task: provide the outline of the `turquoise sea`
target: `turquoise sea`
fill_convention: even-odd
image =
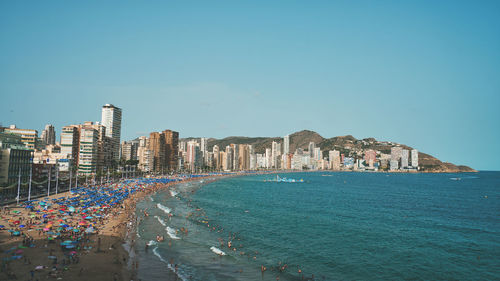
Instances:
[[[172,188],[147,197],[137,205],[137,216],[143,219],[138,226],[137,251],[139,259],[138,277],[143,280],[278,280],[300,280],[304,279],[325,280],[500,280],[500,172],[486,172],[459,174],[407,174],[332,172],[278,174],[283,177],[303,179],[303,183],[264,182],[274,175],[255,175],[227,178],[211,182],[207,180],[180,184]],[[157,234],[164,236],[165,242],[154,243]],[[148,211],[149,216],[145,217],[142,210]],[[261,273],[262,265],[268,270]],[[231,248],[226,244],[231,240]]]

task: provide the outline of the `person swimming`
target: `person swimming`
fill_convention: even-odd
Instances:
[[[156,238],[157,242],[163,242],[164,240],[164,236],[157,235]]]

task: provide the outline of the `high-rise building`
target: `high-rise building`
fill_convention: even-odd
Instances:
[[[250,164],[249,167],[250,170],[256,170],[257,168],[257,158],[256,154],[250,154],[249,157]]]
[[[238,159],[239,163],[239,170],[248,170],[250,167],[250,161],[249,146],[245,144],[240,144],[239,147],[239,155]]]
[[[310,142],[308,147],[308,151],[311,158],[315,157],[314,156],[315,143],[314,142]]]
[[[317,147],[315,148],[314,149],[313,157],[316,161],[320,161],[322,158],[322,152],[320,148],[321,147]]]
[[[365,155],[364,159],[367,165],[368,163],[369,167],[373,167],[374,162],[375,164],[376,158],[376,151],[375,151],[371,149],[365,151]]]
[[[120,143],[121,131],[122,109],[115,106],[111,104],[107,104],[102,107],[101,124],[106,127],[106,136],[111,138],[111,158],[115,161],[119,161],[119,155]]]
[[[175,131],[169,130],[165,130],[163,131],[165,143],[165,165],[166,169],[170,171],[174,171],[178,169],[178,165],[179,143],[179,133]]]
[[[137,159],[137,154],[138,142],[128,141],[123,141],[121,144],[120,155],[120,159],[123,159],[124,161],[135,160]]]
[[[187,148],[187,145],[186,141],[179,141],[179,145],[178,147],[179,151],[181,151],[185,152]]]
[[[80,174],[87,175],[96,174],[99,157],[99,132],[92,126],[87,126],[83,125],[80,129],[80,137],[79,141],[80,143],[79,147],[78,166],[78,173]]]
[[[83,127],[93,128],[98,132],[97,157],[96,171],[103,171],[104,167],[108,168],[111,167],[112,161],[112,153],[111,149],[112,149],[111,145],[112,139],[106,136],[106,127],[98,122],[94,123],[94,122],[87,121],[82,125],[78,125],[80,129]]]
[[[208,145],[207,138],[201,138],[200,143],[200,149],[203,153],[208,151]]]
[[[409,164],[409,150],[405,149],[402,149],[401,154],[401,169],[406,168],[408,168]]]
[[[339,170],[340,168],[341,159],[340,156],[339,151],[335,150],[331,150],[333,151],[329,151],[329,168],[335,170]]]
[[[272,150],[268,148],[266,148],[265,153],[266,164],[265,167],[269,169],[270,168],[272,167]]]
[[[274,168],[278,168],[277,162],[278,156],[282,155],[281,154],[281,144],[274,141],[272,142],[271,153],[271,167]]]
[[[152,132],[149,137],[148,148],[151,152],[153,161],[151,166],[151,170],[157,173],[165,173],[165,167],[164,165],[165,161],[165,143],[164,134],[157,132]]]
[[[390,170],[397,170],[398,168],[398,164],[400,163],[396,160],[390,160],[389,164],[390,163],[389,167],[390,165]]]
[[[188,169],[192,172],[197,171],[195,170],[201,166],[200,164],[201,152],[199,144],[195,141],[189,141],[187,144],[187,161]]]
[[[61,153],[63,154],[70,155],[71,158],[70,165],[73,169],[77,168],[79,161],[78,162],[80,139],[80,131],[78,125],[71,125],[62,127],[61,138]]]
[[[215,170],[220,170],[221,168],[221,157],[219,149],[220,148],[216,145],[214,145],[212,150],[214,157],[214,165],[213,165]]]
[[[54,145],[56,141],[55,129],[53,125],[49,124],[47,124],[42,132],[41,138],[44,145]]]
[[[0,186],[6,186],[14,184],[18,181],[20,173],[22,182],[26,182],[28,178],[29,173],[32,163],[32,155],[33,151],[27,147],[22,141],[22,136],[17,134],[6,133],[0,132]]]
[[[289,145],[290,139],[289,135],[288,135],[284,137],[283,155],[284,153],[285,155],[289,153],[290,152],[290,148]]]
[[[391,147],[391,161],[397,161],[399,163],[401,161],[402,151],[402,147]]]
[[[37,146],[38,133],[36,130],[28,129],[20,129],[18,128],[14,125],[10,125],[9,128],[4,128],[4,132],[21,136],[21,140],[26,147],[32,150],[35,150]]]
[[[153,161],[154,163],[153,152],[148,148],[149,146],[149,140],[146,136],[143,136],[139,137],[139,142],[137,150],[137,157],[139,162],[138,165],[139,169],[145,172],[151,172],[153,169]]]
[[[226,145],[225,156],[223,165],[223,169],[226,171],[229,171],[233,169],[233,147],[229,145],[227,147]]]
[[[232,154],[233,158],[232,162],[233,166],[232,168],[234,171],[239,170],[239,146],[236,144],[231,144],[232,151],[233,155]]]
[[[418,159],[418,150],[414,149],[412,150],[411,151],[411,165],[413,168],[417,168],[419,166]]]

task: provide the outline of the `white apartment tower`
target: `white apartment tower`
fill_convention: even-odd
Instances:
[[[409,150],[403,149],[401,155],[401,169],[406,168],[408,168],[409,164],[408,162],[409,158]]]
[[[111,149],[112,159],[118,161],[119,159],[120,141],[121,131],[122,109],[115,106],[111,104],[107,104],[102,107],[101,124],[106,127],[106,136],[111,138]]]
[[[289,148],[289,135],[286,135],[284,138],[283,154],[285,154],[285,155],[289,153],[290,149]]]
[[[314,142],[310,142],[308,147],[308,151],[311,158],[315,157],[314,156],[315,144]]]
[[[419,164],[418,163],[418,151],[416,149],[412,149],[414,150],[411,150],[411,165],[413,168],[417,168]]]
[[[96,173],[97,166],[98,160],[98,149],[99,131],[90,126],[83,126],[80,131],[80,142],[78,164],[78,170],[79,174],[90,175]]]
[[[204,153],[208,151],[208,147],[207,138],[201,138],[200,145],[200,150]]]

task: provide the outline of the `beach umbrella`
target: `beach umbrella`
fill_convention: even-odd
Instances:
[[[19,236],[20,234],[20,232],[18,231],[14,231],[13,234],[15,236]]]
[[[15,251],[15,254],[22,254],[23,252],[23,250],[19,250]]]
[[[24,228],[26,226],[24,225],[19,225],[20,228]]]
[[[0,228],[5,228],[5,226],[4,225],[0,225]]]
[[[73,245],[68,245],[64,247],[68,248],[66,249],[71,249],[76,247]]]

